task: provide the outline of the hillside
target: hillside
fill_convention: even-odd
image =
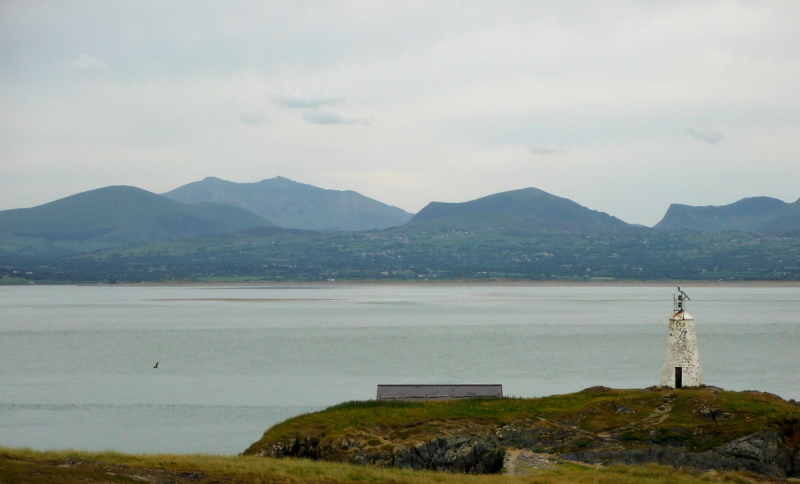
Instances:
[[[655,463],[700,471],[746,470],[775,478],[800,477],[800,407],[771,394],[756,392],[730,392],[712,387],[679,390],[655,387],[643,390],[615,390],[604,387],[593,387],[577,393],[532,399],[509,398],[471,399],[430,402],[370,401],[345,403],[325,410],[292,418],[267,430],[262,438],[247,449],[244,454],[274,457],[303,457],[318,460],[475,473],[492,473],[501,471],[508,449],[524,449],[533,454],[546,454],[545,464],[552,459],[605,465]]]
[[[535,188],[528,188],[499,193],[462,203],[453,203],[431,202],[410,220],[409,226],[424,224],[431,226],[445,225],[450,226],[459,225],[468,226],[473,224],[487,226],[498,226],[531,230],[556,230],[582,233],[626,229],[634,229],[630,225],[610,215],[584,207],[568,199],[556,196]]]
[[[786,232],[800,230],[800,200],[793,203],[787,203],[780,200],[768,197],[754,197],[743,199],[731,204],[720,206],[692,206],[680,204],[671,204],[663,218],[654,228],[660,230],[726,231]]]
[[[141,189],[128,186],[111,186],[81,193],[35,207],[0,211],[0,236],[6,247],[18,247],[20,252],[31,251],[63,250],[80,252],[105,247],[113,247],[190,236],[207,235],[272,224],[244,210],[222,204],[208,203],[193,205],[185,205]]]
[[[533,476],[538,484],[593,484],[611,482],[618,484],[636,484],[662,482],[678,484],[694,484],[709,483],[709,477],[658,465],[598,467],[580,466],[566,462],[552,462],[550,470],[521,466],[503,475],[471,475],[424,471],[415,471],[302,460],[271,459],[262,457],[160,454],[124,454],[113,452],[47,451],[39,452],[26,449],[0,449],[0,483],[41,484],[57,482],[61,484],[109,483],[198,484],[236,483],[241,484],[279,483],[284,484],[361,484],[365,483],[424,484],[432,482],[444,484],[517,484],[530,483]],[[716,473],[713,480],[746,484],[758,482],[772,482],[739,472]]]
[[[386,228],[405,224],[412,215],[396,207],[390,206],[352,191],[328,190],[297,182],[281,177],[272,178],[253,183],[237,183],[209,177],[201,181],[190,183],[162,195],[180,203],[192,204],[203,202],[214,202],[227,204],[247,210],[282,227],[288,228],[327,231],[356,231]]]
[[[377,232],[315,232],[275,228],[257,228],[222,234],[160,241],[132,247],[121,247],[81,255],[39,261],[0,251],[0,283],[122,281],[227,281],[416,280],[502,279],[517,280],[708,280],[712,281],[747,280],[800,281],[800,234],[761,234],[752,232],[638,231],[632,233],[588,234],[554,231],[448,229],[420,224]],[[497,223],[487,216],[486,224]],[[13,279],[14,273],[25,276]]]

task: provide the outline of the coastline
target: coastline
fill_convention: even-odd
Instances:
[[[622,280],[604,281],[598,280],[576,281],[512,280],[490,280],[471,279],[467,280],[412,280],[404,281],[358,280],[316,281],[305,282],[293,281],[289,282],[269,281],[186,281],[162,282],[118,283],[114,284],[102,283],[48,284],[36,284],[41,285],[111,286],[135,287],[150,286],[180,287],[185,286],[253,286],[276,287],[320,287],[343,286],[450,286],[461,287],[465,286],[486,287],[564,287],[572,286],[589,287],[670,287],[678,285],[700,287],[800,287],[800,281],[772,281],[768,280],[740,281],[678,280]]]

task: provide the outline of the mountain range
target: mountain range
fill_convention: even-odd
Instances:
[[[268,179],[253,183],[236,183],[213,177],[208,177],[200,181],[190,183],[163,194],[167,198],[186,204],[209,202],[223,203],[244,209],[284,228],[324,231],[356,231],[386,228],[405,224],[413,215],[399,208],[388,205],[355,192],[324,189],[296,182],[283,177]]]
[[[36,207],[0,211],[0,233],[8,244],[10,238],[17,243],[44,241],[62,246],[82,246],[83,250],[141,243],[167,239],[227,232],[253,227],[275,225],[243,209],[220,203],[182,204],[139,188],[128,186],[110,186],[77,194]]]
[[[307,231],[350,232],[396,227],[410,234],[434,230],[487,231],[501,229],[516,236],[528,236],[537,231],[556,231],[572,233],[632,233],[644,230],[721,232],[726,231],[781,232],[800,230],[800,200],[790,203],[767,197],[746,198],[730,205],[700,207],[672,204],[664,217],[653,229],[628,224],[617,218],[535,188],[528,188],[499,193],[462,203],[431,202],[415,215],[351,191],[328,190],[278,177],[254,183],[236,183],[210,177],[160,195],[130,186],[111,186],[81,193],[35,207],[0,211],[0,253],[12,254],[77,253],[106,248],[177,238],[236,232],[246,229],[273,230],[298,229]]]

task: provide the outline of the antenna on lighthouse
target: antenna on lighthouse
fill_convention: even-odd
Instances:
[[[679,312],[684,311],[685,301],[691,300],[686,293],[682,290],[680,286],[678,286],[678,294],[676,298],[674,298],[675,304],[675,309],[674,307],[675,312]]]

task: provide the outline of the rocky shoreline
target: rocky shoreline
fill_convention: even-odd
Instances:
[[[744,416],[728,408],[711,407],[702,403],[695,408],[680,409],[709,422],[689,432],[685,426],[670,426],[670,419],[675,411],[677,392],[664,392],[661,403],[645,414],[624,404],[605,399],[601,402],[620,417],[629,417],[623,426],[594,431],[583,428],[581,414],[574,420],[556,420],[533,416],[497,426],[465,425],[461,428],[452,427],[428,439],[402,442],[343,436],[334,439],[299,435],[275,441],[249,453],[271,457],[295,457],[378,466],[479,474],[496,473],[502,471],[507,450],[520,449],[546,454],[553,460],[605,465],[654,463],[698,471],[721,471],[742,470],[777,478],[800,477],[800,424],[794,416],[698,452],[697,447],[720,436],[715,434],[737,422],[749,423],[750,416]],[[598,411],[596,405],[583,411],[587,416]],[[607,394],[611,389],[598,388],[587,390]],[[719,389],[710,388],[702,391],[719,394]]]
[[[476,474],[501,472],[507,449],[537,449],[547,442],[539,439],[536,431],[516,432],[517,439],[506,439],[498,437],[499,432],[470,437],[460,436],[439,437],[412,447],[399,447],[384,451],[364,451],[360,442],[342,439],[329,446],[320,446],[315,441],[298,439],[290,440],[258,455],[271,457],[296,457],[361,464]],[[701,471],[743,470],[775,478],[800,477],[800,453],[796,448],[793,453],[783,437],[774,431],[765,431],[745,436],[704,452],[692,453],[686,447],[676,443],[634,448],[613,447],[562,453],[554,452],[549,455],[555,459],[601,465],[656,463],[682,469]],[[533,445],[519,446],[521,440]]]

